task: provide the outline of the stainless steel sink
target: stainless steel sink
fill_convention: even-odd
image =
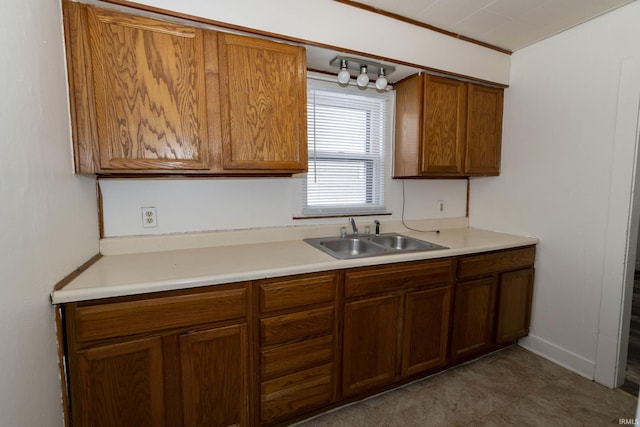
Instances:
[[[449,249],[432,243],[409,237],[397,234],[382,234],[384,235],[370,237],[371,241],[390,249],[400,251],[434,250],[435,249]]]
[[[351,235],[343,238],[337,237],[314,238],[304,239],[304,241],[313,246],[338,259],[347,259],[412,252],[439,250],[449,248],[428,242],[394,233],[388,233],[377,236],[368,235],[358,236]]]
[[[345,258],[353,258],[363,256],[368,256],[382,253],[386,251],[384,247],[376,245],[365,239],[359,238],[334,238],[326,240],[321,240],[320,243],[321,247],[328,253],[342,259]]]

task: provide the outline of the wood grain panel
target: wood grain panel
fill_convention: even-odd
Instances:
[[[306,104],[306,69],[305,50],[300,47],[229,34],[219,34],[219,63],[222,115],[221,119],[224,169],[229,169],[306,171],[307,165]]]
[[[402,376],[409,376],[445,364],[447,360],[452,289],[451,287],[440,288],[408,293],[406,297],[404,320],[402,363]]]
[[[67,60],[72,135],[74,144],[74,163],[75,171],[79,173],[95,173],[99,171],[99,149],[96,122],[92,72],[89,41],[89,33],[86,16],[86,6],[70,1],[62,1],[63,8],[65,41]]]
[[[336,294],[337,273],[330,273],[328,274],[316,274],[305,276],[298,276],[274,279],[270,279],[259,282],[260,296],[260,312],[265,313],[281,310],[297,308],[320,303],[329,303],[334,301]]]
[[[154,427],[165,425],[162,344],[159,336],[133,341],[96,347],[79,352],[77,362],[79,386],[72,396],[77,404],[72,413],[75,424],[83,426]]]
[[[455,276],[454,260],[449,258],[430,261],[424,261],[398,264],[390,266],[375,266],[350,270],[345,273],[345,296],[349,298],[375,293],[421,286],[426,287],[436,287],[453,281]]]
[[[324,335],[332,333],[334,328],[334,324],[335,312],[333,307],[328,307],[293,313],[264,319],[260,321],[260,334],[261,344],[265,346],[288,342],[298,341],[306,338]]]
[[[248,426],[248,350],[247,329],[245,324],[241,324],[187,334],[180,337],[182,367],[181,365],[184,415],[184,426]]]
[[[497,280],[495,276],[467,282],[457,283],[455,289],[455,297],[453,327],[451,342],[451,356],[454,360],[480,353],[489,348],[493,340],[493,326],[495,307]]]
[[[332,402],[335,395],[335,377],[333,364],[327,364],[262,383],[261,390],[261,420],[263,424],[292,416]]]
[[[471,175],[499,175],[500,170],[501,154],[503,103],[503,89],[490,87],[469,83],[468,98],[467,135],[465,172]]]
[[[87,11],[90,38],[93,84],[95,95],[97,130],[100,149],[100,168],[105,169],[208,169],[208,142],[206,122],[203,39],[203,30],[110,10],[90,7]]]
[[[434,173],[463,174],[463,162],[466,138],[467,96],[467,83],[460,81],[426,74],[424,87],[423,128],[422,142],[421,173],[427,174]]]
[[[280,346],[261,351],[260,356],[260,371],[263,378],[271,376],[281,375],[305,369],[324,362],[329,362],[333,360],[334,354],[334,341],[333,336],[325,336],[318,338],[304,341],[292,344]]]
[[[522,248],[491,253],[462,257],[458,260],[458,278],[461,279],[504,271],[533,266],[535,255],[535,246],[531,246]]]
[[[142,297],[138,300],[75,307],[75,322],[76,340],[80,342],[156,331],[232,319],[242,318],[246,316],[247,308],[246,288],[241,288],[167,297],[146,298]]]
[[[532,298],[534,278],[534,270],[533,268],[504,273],[501,276],[498,294],[498,300],[496,336],[496,343],[501,344],[511,342],[527,335],[529,331]]]
[[[396,379],[396,365],[398,358],[399,315],[400,311],[401,295],[387,295],[379,297],[345,303],[344,310],[343,363],[342,386],[343,397],[357,394],[373,387],[390,383]]]
[[[395,178],[404,177],[414,177],[419,175],[420,167],[422,132],[422,117],[424,89],[423,90],[424,75],[413,75],[393,85],[396,93],[396,101],[394,169],[393,173]]]

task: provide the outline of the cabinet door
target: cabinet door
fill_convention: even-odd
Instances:
[[[451,350],[452,359],[457,359],[482,352],[492,344],[493,327],[497,281],[495,276],[466,282],[460,282],[456,284],[455,291],[454,316]]]
[[[502,127],[503,103],[503,89],[488,87],[469,83],[468,95],[467,139],[466,148],[466,159],[465,172],[472,175],[498,175],[500,171]]]
[[[199,29],[103,9],[87,8],[90,52],[93,79],[92,86],[94,96],[100,170],[123,170],[208,169],[208,145],[205,96],[203,40],[203,31]]]
[[[528,334],[530,320],[534,273],[534,268],[515,271],[502,274],[499,285],[497,317],[498,316],[496,335],[496,343],[501,344],[511,342]]]
[[[451,287],[444,287],[435,289],[413,292],[406,294],[406,300],[404,321],[402,369],[402,376],[409,376],[444,364],[446,360],[448,344],[451,298]]]
[[[99,346],[80,351],[77,355],[77,378],[79,386],[74,392],[73,401],[78,402],[73,411],[74,425],[83,426],[135,427],[148,426],[152,427],[165,425],[163,375],[162,341],[160,336],[132,341]]]
[[[463,167],[464,145],[466,140],[465,125],[467,110],[467,86],[464,82],[437,76],[426,75],[424,89],[422,156],[421,174],[446,174],[459,175],[463,173]]]
[[[306,171],[307,165],[306,104],[306,68],[305,51],[301,47],[229,34],[219,34],[221,111],[223,168],[230,170],[265,170]]]
[[[182,386],[184,421],[184,426],[210,426],[214,427],[239,426],[246,426],[248,418],[248,352],[247,329],[245,324],[218,328],[186,334],[180,337],[180,346],[182,369]]]
[[[396,93],[396,104],[394,150],[394,166],[393,170],[394,178],[419,176],[421,168],[420,148],[422,141],[422,114],[424,94],[424,76],[416,74],[393,85]]]
[[[383,385],[391,382],[395,379],[398,347],[400,295],[388,295],[379,297],[346,303],[344,317],[343,370],[343,395],[348,396],[378,385]]]

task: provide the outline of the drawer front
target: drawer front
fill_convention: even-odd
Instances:
[[[290,279],[278,279],[261,281],[259,286],[260,300],[260,313],[266,313],[276,311],[296,308],[304,306],[334,301],[336,292],[337,273],[331,273],[329,274],[317,274],[306,276],[300,276]]]
[[[332,402],[334,398],[334,364],[329,364],[314,368],[262,383],[261,390],[261,423],[266,423],[291,416]]]
[[[454,281],[454,259],[443,259],[431,261],[412,263],[405,263],[391,266],[369,267],[345,273],[345,297],[353,297],[393,290],[417,287],[436,287]]]
[[[458,265],[458,279],[477,276],[504,271],[533,266],[535,257],[535,246],[528,247],[494,253],[470,256],[460,258]]]
[[[322,308],[273,317],[261,320],[260,325],[260,332],[261,344],[264,346],[289,342],[300,341],[306,338],[332,334],[334,326],[334,309],[331,307]]]
[[[331,362],[334,357],[334,343],[333,336],[322,337],[292,344],[280,346],[266,350],[261,351],[260,366],[261,374],[262,378],[280,375],[302,370],[325,362]]]
[[[246,317],[247,303],[246,288],[241,288],[147,299],[142,296],[140,300],[75,307],[75,325],[76,341],[81,342],[158,331],[162,330]]]

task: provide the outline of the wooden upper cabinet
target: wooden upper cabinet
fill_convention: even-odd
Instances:
[[[471,175],[498,175],[500,171],[502,125],[503,107],[503,90],[469,83],[468,88],[468,102],[467,135],[465,172]]]
[[[306,110],[306,61],[304,48],[241,36],[220,33],[196,27],[63,0],[75,162],[76,171],[80,173],[123,174],[157,174],[214,175],[289,174],[305,171],[307,167]]]
[[[394,178],[412,177],[457,177],[473,175],[499,175],[501,140],[502,108],[502,89],[487,87],[443,77],[421,74],[416,74],[394,85],[396,92],[396,124]]]
[[[203,30],[191,27],[110,10],[79,5],[68,6],[77,12],[68,16],[75,24],[67,27],[78,30],[68,32],[74,66],[72,91],[76,93],[75,117],[76,125],[76,165],[79,172],[109,172],[115,170],[200,170],[209,168],[203,44]]]
[[[274,170],[298,172],[307,170],[306,98],[306,71],[305,50],[301,47],[229,34],[219,34],[219,64],[221,108],[222,156],[222,170]]]
[[[467,88],[465,82],[429,75],[423,75],[425,82],[424,94],[421,169],[421,173],[427,174],[431,173],[442,174],[463,174],[463,162],[465,139],[466,102]]]

